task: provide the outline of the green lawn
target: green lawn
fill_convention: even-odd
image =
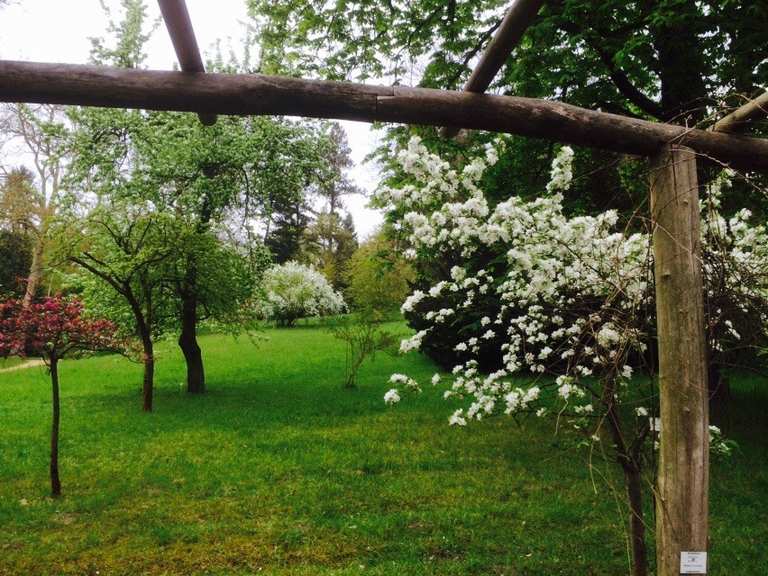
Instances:
[[[389,373],[403,371],[426,383],[435,368],[420,356],[394,357],[382,354],[364,367],[358,390],[342,390],[343,347],[321,328],[301,327],[267,331],[268,340],[255,346],[247,338],[202,337],[210,392],[202,397],[188,397],[182,392],[183,362],[171,343],[160,345],[155,413],[140,412],[140,367],[114,356],[64,362],[60,369],[63,391],[61,466],[64,496],[56,502],[48,498],[47,467],[50,401],[46,372],[38,367],[0,374],[0,575],[205,575],[570,575],[615,575],[628,573],[624,527],[611,486],[621,489],[613,470],[595,461],[590,475],[587,453],[566,437],[554,437],[551,425],[500,418],[460,429],[448,428],[446,419],[455,407],[428,384],[424,393],[389,409],[381,402]],[[740,451],[728,461],[713,461],[711,574],[765,575],[768,571],[768,461],[764,385],[743,381],[729,413],[723,416],[723,430],[740,443]]]
[[[14,367],[24,362],[24,360],[20,358],[16,357],[10,357],[8,358],[0,358],[0,370],[9,369]]]

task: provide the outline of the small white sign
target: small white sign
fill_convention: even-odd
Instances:
[[[707,552],[700,552],[682,551],[680,559],[680,574],[707,574]]]

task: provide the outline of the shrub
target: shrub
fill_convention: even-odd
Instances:
[[[384,232],[380,232],[361,245],[352,256],[349,263],[349,283],[348,294],[352,300],[354,309],[375,311],[385,313],[398,309],[409,293],[409,284],[413,279],[414,273],[411,267],[400,255],[394,243],[386,238]]]
[[[499,157],[493,147],[458,171],[452,164],[429,152],[416,137],[399,156],[403,168],[417,183],[399,189],[381,189],[379,204],[393,203],[419,264],[430,259],[445,266],[460,259],[443,279],[415,290],[401,307],[418,332],[400,343],[401,352],[419,349],[438,355],[443,363],[454,355],[453,384],[444,396],[465,399],[465,408],[455,410],[448,423],[459,426],[500,413],[521,417],[527,414],[551,418],[558,429],[564,426],[582,436],[584,443],[610,456],[624,472],[636,572],[643,572],[646,558],[643,512],[642,473],[656,462],[652,440],[656,427],[656,397],[635,374],[638,370],[651,371],[656,325],[651,237],[649,231],[630,233],[619,230],[616,210],[592,216],[570,216],[564,212],[562,191],[570,186],[572,151],[564,146],[555,159],[547,192],[530,201],[515,195],[492,206],[481,189],[483,172]],[[768,226],[750,223],[750,212],[743,210],[726,220],[719,211],[720,195],[732,176],[726,171],[710,185],[702,207],[701,246],[702,274],[707,306],[705,313],[711,363],[726,364],[730,352],[765,341],[768,325]],[[393,375],[384,401],[394,405],[404,391],[419,386],[406,375]],[[713,448],[721,455],[731,452],[713,429]]]
[[[264,276],[264,297],[260,307],[262,316],[275,322],[280,326],[291,326],[298,318],[336,314],[345,311],[346,305],[341,295],[335,291],[322,274],[312,268],[293,262],[289,262],[269,268]]]
[[[382,315],[375,310],[368,308],[343,320],[333,330],[334,336],[346,343],[345,364],[345,377],[344,388],[356,388],[358,372],[367,358],[375,359],[376,352],[395,348],[398,339],[394,334],[382,329]]]

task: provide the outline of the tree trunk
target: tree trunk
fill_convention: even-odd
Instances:
[[[647,564],[648,566],[642,491],[642,485],[640,471],[637,465],[623,466],[630,513],[630,532],[632,556],[632,576],[647,576]]]
[[[177,342],[184,356],[187,370],[187,394],[201,394],[205,392],[205,383],[204,368],[201,350],[197,341],[198,307],[198,279],[196,262],[193,254],[188,254],[187,259],[187,268],[180,296],[182,301],[181,331]],[[210,206],[207,197],[204,200],[197,231],[202,234],[207,228],[210,217]],[[205,174],[210,178],[213,174]]]
[[[723,376],[720,366],[716,363],[709,361],[708,385],[710,401],[710,407],[719,406],[724,407],[730,398],[730,388],[728,379]]]
[[[32,256],[32,260],[26,284],[25,294],[22,301],[22,305],[26,310],[34,299],[42,277],[43,256],[44,244],[42,235],[35,240]]]
[[[708,489],[709,463],[708,398],[700,244],[700,223],[696,156],[690,149],[671,145],[662,150],[652,161],[651,186],[651,208],[654,225],[653,240],[659,355],[659,380],[661,425],[656,509],[657,572],[659,576],[679,576],[682,552],[706,552],[708,537]]]
[[[197,300],[195,292],[196,286],[188,284],[187,289],[189,293],[183,298],[182,307],[182,313],[181,332],[178,340],[178,344],[182,351],[186,362],[187,372],[187,392],[191,394],[201,394],[205,392],[205,383],[204,368],[201,349],[197,341],[196,334],[198,318],[197,313]]]
[[[604,382],[602,402],[606,407],[607,420],[616,452],[616,460],[623,470],[630,515],[629,521],[632,565],[631,570],[632,576],[647,576],[648,570],[647,548],[645,534],[644,512],[642,501],[641,463],[638,456],[626,442],[615,403],[615,381]]]
[[[675,14],[670,17],[656,19],[650,27],[652,41],[658,55],[658,64],[661,83],[661,104],[663,111],[662,120],[692,127],[706,116],[706,105],[710,103],[704,79],[706,75],[705,52],[702,48],[700,32],[690,24],[696,17],[700,9],[694,0],[676,1]]]
[[[143,377],[143,410],[150,413],[153,409],[153,395],[154,373],[154,365],[153,344],[151,338],[148,334],[142,334],[144,372]]]
[[[51,492],[53,497],[57,497],[61,495],[61,484],[59,476],[58,461],[59,432],[60,424],[60,391],[58,375],[58,360],[54,353],[50,358],[50,373],[52,389],[52,402],[53,408],[51,436],[50,470]]]

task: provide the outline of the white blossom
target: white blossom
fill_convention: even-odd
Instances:
[[[466,398],[468,405],[450,418],[455,426],[496,413],[534,412],[541,417],[548,412],[538,404],[540,395],[527,392],[544,385],[554,388],[552,412],[581,419],[605,408],[598,393],[604,381],[614,381],[616,401],[635,401],[632,360],[645,354],[655,319],[644,312],[653,309],[652,253],[649,233],[618,230],[619,214],[614,210],[591,216],[570,216],[564,211],[562,193],[573,179],[573,150],[564,145],[553,160],[548,193],[529,200],[513,195],[495,204],[489,203],[480,188],[484,171],[498,160],[497,143],[486,147],[483,153],[458,167],[429,152],[418,138],[413,138],[399,154],[400,165],[412,181],[398,189],[377,191],[381,203],[395,208],[408,243],[420,257],[462,263],[451,268],[449,276],[430,288],[414,291],[403,304],[403,312],[417,314],[426,326],[447,330],[446,324],[466,317],[481,319],[475,324],[462,326],[461,340],[453,347],[463,361],[452,369],[452,386],[445,396]],[[765,225],[751,226],[749,213],[741,210],[728,219],[718,215],[719,191],[701,204],[708,217],[702,221],[702,247],[750,270],[768,270],[768,234]],[[768,291],[768,278],[759,287],[727,277],[727,290],[736,304],[734,314],[746,314],[749,298],[764,298]],[[734,340],[748,337],[718,310],[708,319],[713,351]],[[498,344],[504,370],[487,376],[479,373],[477,361],[482,341],[484,352],[492,340]],[[473,255],[501,254],[503,263],[475,271]],[[523,371],[534,380],[524,385],[515,376]],[[491,314],[486,307],[490,300],[500,304]],[[637,416],[647,417],[648,408],[636,408]],[[728,187],[725,176],[716,183],[719,188]],[[408,349],[416,347],[412,336]]]
[[[384,398],[384,402],[389,405],[392,405],[399,402],[401,398],[397,390],[395,389],[391,389],[385,393]]]
[[[572,164],[574,153],[572,149],[568,146],[563,146],[558,153],[553,162],[550,177],[550,181],[546,188],[549,193],[561,190],[566,190],[570,185],[572,178]]]
[[[466,426],[467,422],[463,415],[463,410],[458,409],[450,416],[449,421],[449,425],[454,426]]]
[[[267,270],[264,275],[264,298],[259,307],[261,315],[267,318],[290,324],[297,318],[318,316],[342,313],[346,308],[343,297],[335,291],[322,274],[310,267],[294,262],[288,262],[281,265],[276,265]]]

